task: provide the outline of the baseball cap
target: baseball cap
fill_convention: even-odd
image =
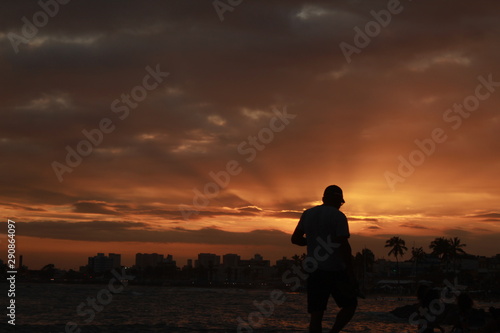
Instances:
[[[341,188],[339,186],[335,185],[331,185],[327,187],[326,188],[323,196],[327,198],[335,197],[339,197],[340,198],[342,203],[345,203],[343,196],[343,192]]]

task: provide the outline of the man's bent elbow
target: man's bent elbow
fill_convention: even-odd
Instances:
[[[299,246],[303,246],[307,245],[306,240],[303,236],[293,235],[292,234],[291,240],[292,244],[299,245]]]

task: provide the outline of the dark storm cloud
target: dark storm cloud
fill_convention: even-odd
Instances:
[[[77,213],[84,213],[112,215],[118,215],[119,213],[114,210],[110,207],[105,204],[107,203],[93,202],[76,202],[78,203],[74,203],[74,212]]]
[[[180,227],[167,230],[151,229],[146,223],[124,221],[118,222],[97,221],[72,223],[64,221],[39,221],[35,222],[24,222],[17,223],[19,232],[26,236],[45,238],[86,241],[115,242],[143,242],[166,243],[184,243],[217,244],[262,245],[289,244],[291,235],[278,230],[255,230],[248,232],[230,232],[211,227],[194,230],[190,230]]]
[[[474,218],[479,218],[484,219],[481,221],[500,221],[500,213],[492,212],[493,213],[488,213],[472,215],[471,215],[467,217]]]
[[[378,230],[382,229],[381,227],[377,226],[368,226],[364,229],[373,230]]]
[[[253,212],[243,211],[215,211],[207,210],[201,209],[203,210],[198,210],[194,213],[189,216],[190,221],[192,218],[193,220],[200,219],[208,217],[208,218],[228,216],[242,217],[245,216],[253,216],[257,215]],[[178,210],[177,212],[177,216],[179,214]]]
[[[418,224],[412,223],[405,223],[398,225],[401,227],[416,229],[429,229],[429,228]]]
[[[18,209],[27,211],[36,212],[41,212],[46,211],[46,210],[39,208],[35,208],[24,206],[14,204],[4,203],[0,203],[0,205],[14,209]]]

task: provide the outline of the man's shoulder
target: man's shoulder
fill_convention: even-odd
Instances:
[[[341,211],[335,207],[326,205],[318,205],[305,210],[303,213],[306,216],[312,214],[316,212],[327,212],[330,216],[334,216],[338,218],[344,219],[348,220],[345,214]]]
[[[323,206],[321,205],[317,205],[319,206],[316,206],[309,208],[304,211],[305,212],[313,211],[320,208],[321,207]]]
[[[315,206],[305,210],[304,212],[309,211],[326,211],[337,212],[343,215],[345,214],[334,206],[324,205],[318,205],[316,206]]]
[[[308,214],[316,212],[314,211],[319,211],[323,210],[326,206],[322,205],[319,205],[312,207],[305,210],[304,210],[303,214]]]

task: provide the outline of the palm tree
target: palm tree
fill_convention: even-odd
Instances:
[[[389,256],[392,255],[396,258],[397,265],[398,283],[398,288],[400,283],[399,278],[399,262],[398,257],[402,257],[407,250],[407,248],[405,245],[405,241],[402,239],[396,236],[394,236],[386,241],[385,247],[390,247],[391,249],[388,253]]]
[[[306,259],[307,255],[304,253],[300,255],[296,254],[291,257],[292,261],[293,259],[293,264],[297,266],[301,267],[304,260]]]
[[[418,263],[424,259],[426,255],[425,250],[424,252],[423,247],[417,247],[419,248],[412,247],[411,254],[412,254],[412,258],[410,260],[414,262],[415,272],[415,277],[417,277],[417,273]]]
[[[364,248],[361,252],[361,254],[364,260],[364,262],[366,265],[367,271],[371,272],[372,270],[375,259],[375,255],[374,254],[370,249],[366,248]]]
[[[464,255],[466,254],[465,250],[462,249],[462,247],[466,247],[466,244],[460,242],[462,241],[457,237],[455,237],[449,239],[450,248],[449,250],[449,254],[453,261],[453,267],[454,273],[456,270],[456,260],[459,255]]]
[[[356,253],[354,261],[356,268],[358,279],[362,280],[363,285],[363,289],[365,289],[366,280],[367,272],[373,272],[373,266],[375,259],[374,253],[369,249],[363,248],[361,252]]]
[[[438,237],[430,243],[429,247],[432,251],[431,255],[432,254],[438,256],[440,259],[444,261],[449,255],[450,249],[450,244],[449,240],[443,237]]]
[[[429,248],[433,250],[431,254],[435,255],[439,258],[440,258],[442,263],[444,263],[446,267],[447,265],[450,257],[451,251],[451,247],[450,240],[446,238],[442,237],[438,237],[430,243]]]

